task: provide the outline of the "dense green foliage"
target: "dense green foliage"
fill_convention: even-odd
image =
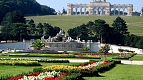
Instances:
[[[31,47],[34,47],[34,49],[39,50],[43,48],[44,46],[45,48],[45,42],[41,41],[43,40],[38,39],[36,40],[32,43]]]
[[[101,51],[102,53],[107,54],[110,49],[110,48],[109,44],[105,44],[105,45],[101,47]]]
[[[10,65],[15,66],[13,65],[22,66],[41,66],[40,62],[39,64],[38,61],[34,61],[26,60],[0,60],[0,65]]]
[[[0,40],[15,40],[22,41],[24,39],[31,39],[35,38],[34,39],[38,37],[39,38],[43,36],[55,36],[57,32],[58,33],[60,30],[60,28],[55,26],[56,27],[54,27],[47,23],[42,24],[42,23],[37,24],[39,25],[35,25],[34,21],[32,19],[26,24],[24,16],[21,12],[22,11],[17,10],[19,11],[15,11],[7,13],[3,20],[1,24],[2,24],[0,36],[1,37]]]
[[[113,27],[110,27],[109,24],[107,24],[104,20],[98,19],[94,21],[95,22],[90,21],[86,24],[84,24],[80,26],[76,27],[72,29],[70,29],[68,30],[68,34],[73,37],[77,36],[80,37],[85,36],[83,37],[88,37],[92,36],[96,38],[98,38],[98,41],[99,39],[101,43],[105,43],[116,44],[125,44],[123,43],[124,35],[125,34],[127,34],[127,29],[128,31],[126,24],[126,23],[122,18],[118,17],[117,17],[113,23]]]
[[[39,4],[36,0],[0,0],[0,22],[1,22],[6,13],[11,12],[16,10],[20,10],[24,15],[51,15],[55,14],[55,10],[45,5],[43,5]]]

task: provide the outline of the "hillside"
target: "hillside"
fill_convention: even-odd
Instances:
[[[14,10],[19,10],[25,15],[51,15],[55,14],[56,11],[52,8],[48,7],[49,6],[39,4],[36,0],[0,0],[0,24],[1,22],[2,21],[4,16],[5,16],[6,13],[16,11]]]
[[[42,23],[46,23],[46,22],[52,25],[53,26],[57,26],[63,29],[67,32],[68,29],[76,27],[84,23],[86,24],[88,21],[93,21],[97,19],[102,19],[106,21],[107,23],[111,25],[117,16],[29,16],[25,18],[28,20],[33,19],[37,25],[40,21]],[[135,17],[122,17],[127,23],[129,31],[130,32],[133,34],[141,36],[143,36],[143,32],[142,34],[143,28],[143,17],[139,17],[133,16]]]

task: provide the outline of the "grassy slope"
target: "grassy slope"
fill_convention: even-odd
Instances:
[[[53,26],[57,26],[65,30],[66,31],[71,28],[77,27],[78,26],[84,23],[86,24],[88,21],[93,21],[98,19],[102,19],[106,21],[107,23],[111,25],[117,16],[29,16],[25,18],[28,20],[33,19],[37,25],[40,21],[42,23],[46,23],[46,22],[52,25]],[[133,34],[139,35],[143,35],[142,30],[143,32],[143,17],[139,17],[133,16],[135,17],[122,17],[127,23],[129,31],[130,32]]]
[[[143,80],[143,72],[142,74],[143,70],[142,68],[143,66],[135,65],[117,65],[116,67],[109,71],[101,74],[99,74],[103,77],[85,77],[85,80]]]

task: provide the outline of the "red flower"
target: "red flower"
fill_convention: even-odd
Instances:
[[[82,67],[86,65],[85,64],[81,64]]]
[[[55,80],[54,77],[48,77],[43,80]]]
[[[18,80],[24,78],[24,76],[22,74],[21,76],[13,77],[13,76],[9,79],[7,80]]]
[[[94,64],[96,62],[91,62],[88,64]]]
[[[29,76],[37,76],[41,73],[37,72],[33,72],[35,73],[30,73]]]
[[[66,73],[64,73],[59,76],[54,79],[57,80],[61,80],[62,77],[66,76],[70,76],[70,74]]]
[[[111,63],[109,61],[105,61],[103,64],[105,65]]]
[[[77,54],[77,56],[83,56],[83,54]]]
[[[90,69],[92,70],[96,67],[94,66]]]
[[[15,77],[13,75],[12,77],[7,80],[14,80]]]

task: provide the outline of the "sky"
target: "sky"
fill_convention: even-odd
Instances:
[[[67,9],[67,4],[70,3],[76,4],[77,3],[78,4],[83,3],[81,4],[86,4],[84,3],[88,4],[94,0],[35,0],[42,5],[46,5],[50,7],[55,9],[56,11],[60,10],[58,11],[62,11],[63,7],[66,9]],[[106,2],[110,2],[112,4],[133,4],[133,11],[137,11],[140,12],[142,7],[143,7],[142,2],[143,4],[143,0],[106,0]]]

